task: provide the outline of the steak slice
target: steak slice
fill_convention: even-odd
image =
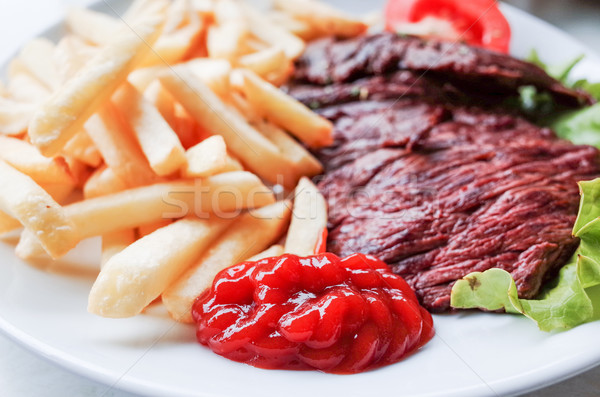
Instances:
[[[497,107],[490,110],[472,106],[468,98],[454,82],[462,78],[454,76],[450,85],[436,78],[414,79],[414,70],[398,70],[398,65],[407,65],[405,48],[398,56],[396,47],[376,46],[378,52],[395,61],[387,62],[366,56],[371,50],[351,47],[372,43],[369,37],[341,42],[319,42],[309,47],[307,55],[298,67],[298,83],[289,90],[304,103],[319,101],[320,113],[335,123],[334,144],[315,153],[325,165],[326,172],[317,182],[329,205],[329,229],[328,250],[342,256],[358,252],[374,255],[385,261],[411,284],[425,307],[434,312],[449,311],[451,288],[455,281],[474,271],[483,271],[493,267],[509,271],[515,280],[520,298],[534,298],[541,288],[572,256],[578,245],[571,232],[577,214],[579,199],[577,181],[596,178],[600,173],[598,151],[592,147],[575,145],[557,138],[551,130],[534,125]],[[528,76],[533,73],[528,63],[512,60],[508,64],[514,75]],[[324,86],[317,76],[316,59],[320,66],[336,83]],[[554,85],[544,85],[559,96],[568,91],[574,99],[578,94]],[[347,88],[368,86],[372,95],[358,95]],[[460,74],[459,68],[448,66],[444,73]],[[402,39],[388,34],[387,45]],[[344,59],[346,66],[338,64],[343,50],[348,54]],[[513,85],[502,78],[498,84],[507,87]],[[418,48],[435,48],[435,44],[425,43]],[[535,81],[552,80],[544,74]],[[377,35],[374,40],[378,43],[386,36]]]
[[[499,96],[516,93],[521,86],[535,86],[538,90],[550,92],[559,103],[571,106],[595,102],[585,91],[569,89],[551,77],[536,65],[502,54],[471,46],[432,39],[424,39],[413,36],[401,36],[390,33],[383,33],[341,41],[331,38],[326,38],[311,44],[298,62],[295,77],[297,82],[321,85],[351,82],[363,77],[383,75],[402,70],[409,70],[415,73],[418,77],[426,75],[443,83],[450,83],[466,92]]]

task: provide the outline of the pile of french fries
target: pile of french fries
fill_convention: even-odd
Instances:
[[[102,252],[98,277],[89,296],[89,312],[114,318],[135,316],[160,297],[174,319],[189,323],[192,303],[210,285],[218,272],[239,262],[287,254],[312,255],[328,219],[325,201],[309,178],[322,172],[322,166],[306,149],[324,147],[332,142],[332,125],[277,88],[291,77],[294,61],[302,54],[307,41],[328,35],[351,37],[363,33],[367,25],[315,0],[275,0],[273,10],[259,10],[242,0],[136,0],[125,14],[117,17],[85,9],[71,9],[66,21],[69,32],[57,43],[35,38],[9,63],[7,83],[0,88],[0,235],[20,233],[15,255],[25,260],[60,259],[86,238],[102,237]],[[276,200],[276,190],[292,194],[293,200]]]

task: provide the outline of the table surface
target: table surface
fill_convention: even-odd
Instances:
[[[121,397],[133,397],[135,396],[88,380],[65,370],[31,353],[0,334],[0,394],[5,397],[28,397],[32,396],[59,397],[67,395],[82,396]],[[11,26],[10,34],[0,28],[0,59],[5,59],[16,52],[21,45],[34,36],[44,27],[60,19],[70,5],[90,4],[90,0],[0,0],[0,27]],[[563,1],[559,0],[508,0],[507,2],[524,9],[543,18],[565,30],[600,53],[600,4],[594,0]],[[564,382],[527,395],[529,397],[561,397],[566,395],[581,397],[592,397],[600,394],[600,367]],[[20,21],[16,25],[13,21]]]

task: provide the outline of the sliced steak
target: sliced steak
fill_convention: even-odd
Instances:
[[[439,70],[452,80],[450,84],[438,78],[415,78],[415,70],[398,70],[410,64],[427,69],[425,61],[410,60],[416,52],[441,47],[415,38],[402,39],[394,35],[379,35],[343,42],[322,41],[310,46],[299,66],[297,83],[289,90],[304,103],[319,102],[319,112],[334,123],[334,144],[317,152],[327,171],[317,183],[330,205],[328,250],[342,256],[358,252],[375,255],[388,263],[411,284],[425,307],[434,312],[448,311],[452,284],[473,271],[483,271],[493,267],[505,269],[513,275],[521,298],[535,298],[543,284],[572,256],[579,242],[570,234],[577,214],[579,199],[577,181],[596,178],[600,173],[598,152],[595,148],[575,145],[557,138],[551,130],[536,126],[497,107],[492,110],[472,106],[467,94],[454,83],[475,73],[483,74],[484,69],[470,61],[460,65],[457,60],[439,60],[432,65],[445,64]],[[553,83],[547,75],[528,64],[499,55],[505,61],[495,68],[503,71],[500,77],[491,77],[493,87],[517,87],[517,81],[537,82],[560,97],[586,98]],[[352,86],[369,87],[370,95],[363,95],[351,90]],[[480,50],[468,48],[471,54],[479,54]],[[374,49],[363,48],[372,44]]]
[[[593,103],[592,97],[583,91],[569,89],[551,77],[536,65],[516,59],[510,56],[463,44],[409,36],[401,36],[390,33],[383,33],[343,41],[327,38],[310,45],[304,55],[297,64],[296,77],[297,82],[321,85],[328,85],[334,83],[345,83],[369,76],[381,76],[401,70],[410,70],[418,77],[425,75],[441,82],[450,83],[464,91],[478,94],[497,95],[515,94],[521,86],[534,86],[542,91],[547,91],[553,95],[557,101],[567,105],[577,106],[583,103]]]

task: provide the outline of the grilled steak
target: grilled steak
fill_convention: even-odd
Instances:
[[[577,181],[592,179],[600,174],[597,149],[586,146],[577,146],[556,137],[553,132],[502,110],[496,101],[493,108],[474,106],[481,99],[506,96],[523,84],[533,85],[552,93],[557,99],[573,105],[587,101],[586,95],[563,87],[535,66],[508,57],[460,45],[462,58],[453,50],[444,51],[448,44],[388,34],[339,42],[325,41],[314,44],[299,62],[296,83],[289,91],[306,104],[319,104],[319,112],[335,123],[334,144],[317,152],[327,171],[319,181],[319,187],[328,201],[330,210],[328,250],[342,256],[358,252],[376,255],[390,265],[411,284],[425,307],[434,312],[449,310],[451,287],[455,281],[474,271],[484,271],[494,266],[511,272],[522,298],[535,298],[543,284],[572,256],[579,242],[570,234],[577,214],[579,199]],[[434,69],[420,78],[419,72]]]

